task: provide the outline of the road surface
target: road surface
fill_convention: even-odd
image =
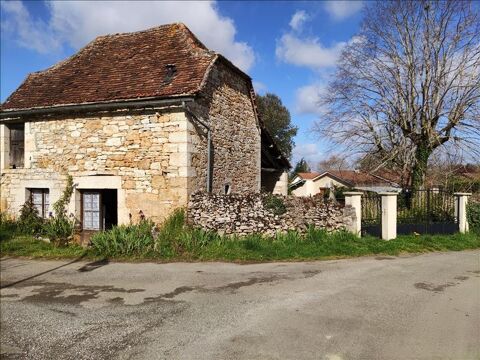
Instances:
[[[42,261],[7,258],[1,259],[1,357],[7,359],[376,359],[480,359],[480,250],[395,257],[383,256],[341,260],[295,263],[272,263],[244,265],[224,263],[173,263],[169,264],[137,263]]]

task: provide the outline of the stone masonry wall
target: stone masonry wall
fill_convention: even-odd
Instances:
[[[249,81],[221,61],[217,60],[211,70],[204,87],[194,104],[189,104],[190,108],[195,115],[209,124],[212,134],[213,149],[212,154],[213,164],[212,193],[223,194],[225,185],[229,185],[232,193],[260,191],[260,168],[261,144],[260,131],[255,114],[251,98]],[[206,190],[207,138],[207,134],[200,125],[194,125],[191,132],[193,149],[192,165],[196,170],[197,176],[189,179],[192,183],[189,189],[193,192]],[[195,124],[195,119],[191,119],[192,124]]]
[[[214,193],[223,193],[227,184],[232,192],[240,193],[260,190],[260,164],[261,148],[260,131],[251,101],[249,80],[218,59],[209,73],[203,89],[193,103],[187,103],[193,116],[178,107],[155,111],[144,109],[109,112],[81,113],[30,118],[25,118],[25,169],[1,169],[0,210],[15,214],[26,199],[26,188],[48,188],[50,192],[50,204],[54,203],[61,194],[67,173],[73,176],[75,182],[93,185],[89,188],[113,188],[118,189],[118,210],[120,223],[128,222],[128,213],[136,218],[140,210],[148,217],[160,222],[168,216],[174,208],[186,206],[190,193],[206,189],[207,157],[207,132],[195,119],[195,115],[209,124],[212,130],[213,149],[212,154],[213,165],[212,182]],[[77,199],[72,199],[70,208],[78,215],[80,206]],[[2,143],[1,153],[8,145]],[[0,125],[1,131],[5,131],[5,125]],[[113,183],[104,187],[106,181]],[[97,182],[88,177],[97,178]]]
[[[183,110],[172,110],[157,112],[143,110],[139,112],[121,112],[59,117],[44,119],[39,118],[26,122],[25,131],[25,169],[2,169],[1,194],[2,209],[15,213],[25,198],[24,184],[28,186],[29,181],[56,180],[55,187],[63,187],[66,172],[75,177],[106,175],[121,177],[121,188],[125,196],[124,203],[128,211],[135,216],[141,209],[146,216],[158,221],[163,220],[175,207],[184,206],[188,200],[187,177],[194,175],[194,169],[189,167],[189,143],[187,129],[189,125]],[[56,189],[50,189],[51,196],[50,203],[56,201]]]
[[[325,203],[322,197],[306,198],[301,198],[293,196],[276,196],[282,199],[286,207],[286,212],[281,215],[276,215],[269,209],[265,208],[264,203],[265,194],[243,194],[221,195],[197,193],[191,196],[187,211],[187,218],[190,225],[228,235],[245,235],[255,233],[261,233],[267,235],[273,235],[278,232],[285,232],[289,230],[304,232],[310,224],[317,228],[324,228],[330,231],[354,228],[356,217],[354,209],[350,206],[342,207],[332,202]]]

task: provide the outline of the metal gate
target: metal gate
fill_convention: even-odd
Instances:
[[[457,199],[452,193],[438,189],[426,189],[418,190],[404,189],[399,195],[397,201],[397,234],[411,234],[415,233],[422,234],[452,234],[458,231],[458,220],[456,217]]]
[[[371,192],[367,192],[362,196],[361,207],[362,207],[361,218],[362,222],[361,227],[362,236],[369,235],[377,237],[381,237],[381,196],[376,193]]]

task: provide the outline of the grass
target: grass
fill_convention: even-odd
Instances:
[[[72,245],[63,247],[59,247],[52,244],[34,238],[34,237],[26,235],[18,235],[0,242],[0,252],[1,256],[16,256],[40,258],[48,258],[52,259],[59,258],[76,258],[87,255],[89,257],[93,257],[94,254],[90,251],[83,248],[77,245]]]
[[[0,219],[0,256],[18,256],[38,258],[80,258],[93,259],[106,258],[118,260],[189,261],[212,261],[216,260],[243,262],[278,261],[294,261],[364,256],[369,255],[398,255],[404,253],[419,253],[435,251],[455,251],[480,248],[480,232],[472,232],[468,234],[442,235],[399,236],[396,240],[385,241],[372,237],[359,238],[347,232],[328,233],[323,230],[311,228],[303,235],[293,232],[267,237],[259,235],[252,235],[244,237],[227,237],[186,226],[184,211],[177,211],[158,229],[153,222],[147,220],[136,225],[115,227],[111,230],[95,234],[92,238],[92,246],[86,249],[76,245],[63,246],[38,240],[22,231],[21,226],[6,218]]]
[[[396,240],[383,241],[373,237],[356,238],[350,234],[342,232],[328,234],[323,231],[312,229],[306,236],[302,237],[293,232],[270,238],[253,235],[241,239],[221,237],[217,235],[195,230],[184,231],[181,235],[173,234],[171,238],[165,238],[157,244],[156,248],[150,248],[144,252],[137,251],[131,254],[111,251],[107,254],[94,247],[87,249],[74,245],[59,247],[33,238],[29,236],[18,236],[0,242],[0,252],[2,256],[18,256],[38,258],[74,258],[83,257],[87,259],[95,259],[107,257],[111,259],[122,260],[190,261],[211,261],[215,260],[243,262],[278,261],[294,261],[339,258],[364,256],[369,255],[398,255],[404,253],[420,253],[436,251],[458,251],[462,250],[480,248],[480,235],[475,233],[448,235],[400,236]]]

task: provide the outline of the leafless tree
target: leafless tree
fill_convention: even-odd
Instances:
[[[447,143],[463,149],[470,157],[480,154],[480,27],[479,5],[468,1],[397,1],[371,2],[365,9],[364,18],[360,33],[345,48],[340,57],[337,71],[322,99],[321,105],[325,113],[315,126],[315,130],[328,137],[336,144],[341,144],[351,153],[374,156],[382,164],[391,163],[410,172],[411,185],[416,188],[423,187],[429,158],[437,149]]]
[[[317,169],[322,172],[334,170],[343,170],[347,169],[351,166],[350,165],[348,161],[343,155],[338,154],[334,154],[321,161],[317,164]]]

